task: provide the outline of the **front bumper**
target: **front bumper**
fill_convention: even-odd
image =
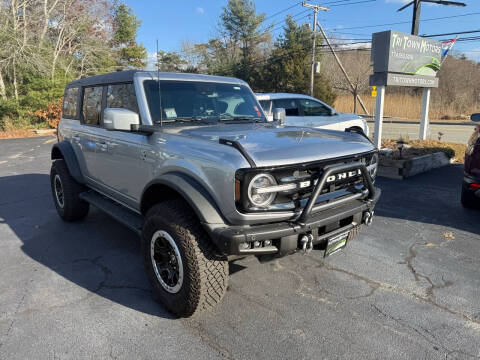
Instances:
[[[367,213],[371,214],[381,194],[381,189],[375,188],[374,197],[364,200],[356,200],[313,214],[308,220],[301,224],[287,221],[268,224],[244,227],[240,226],[235,226],[212,229],[211,235],[222,253],[229,255],[246,255],[250,254],[257,255],[271,254],[284,255],[295,251],[298,247],[299,237],[304,234],[312,234],[314,244],[342,232],[348,231],[365,222]],[[241,245],[245,243],[251,244],[257,241],[264,245],[266,240],[271,241],[271,246],[250,247],[242,250]]]

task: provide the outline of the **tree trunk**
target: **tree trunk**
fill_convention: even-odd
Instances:
[[[49,15],[47,7],[48,0],[44,0],[43,5],[44,22],[42,30],[40,36],[40,43],[42,42],[45,36],[48,29],[49,17]]]
[[[354,100],[354,104],[353,111],[356,115],[357,111],[357,93],[356,88],[353,93]]]
[[[3,79],[3,75],[1,69],[0,70],[0,97],[5,101],[7,100],[5,84]]]
[[[27,41],[27,27],[26,8],[26,2],[24,2],[22,6],[22,10],[23,26],[23,36],[22,51],[24,47],[25,48]]]
[[[57,61],[58,57],[58,53],[55,53],[52,61],[51,74],[51,80],[54,81],[56,66]]]
[[[16,58],[14,54],[13,59],[12,65],[13,67],[13,79],[14,95],[17,102],[18,102],[19,97],[18,92],[17,78],[16,69]]]

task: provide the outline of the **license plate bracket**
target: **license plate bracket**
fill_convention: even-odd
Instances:
[[[324,256],[325,257],[329,256],[335,253],[343,248],[347,245],[348,235],[349,237],[349,231],[347,231],[332,237],[327,240],[327,245],[325,249]]]

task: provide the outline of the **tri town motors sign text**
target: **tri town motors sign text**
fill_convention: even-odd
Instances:
[[[427,87],[437,87],[438,83],[437,72],[440,70],[442,46],[440,42],[416,36],[406,34],[391,30],[374,34],[372,36],[372,60],[374,64],[374,75],[371,76],[370,85],[389,85],[404,86]]]

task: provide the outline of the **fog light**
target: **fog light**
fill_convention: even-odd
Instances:
[[[250,244],[245,242],[244,243],[240,243],[240,245],[239,246],[241,250],[249,249],[250,248]]]
[[[253,244],[255,248],[260,247],[261,244],[260,241],[254,241]]]
[[[265,240],[264,243],[265,246],[270,246],[272,244],[271,240]]]

